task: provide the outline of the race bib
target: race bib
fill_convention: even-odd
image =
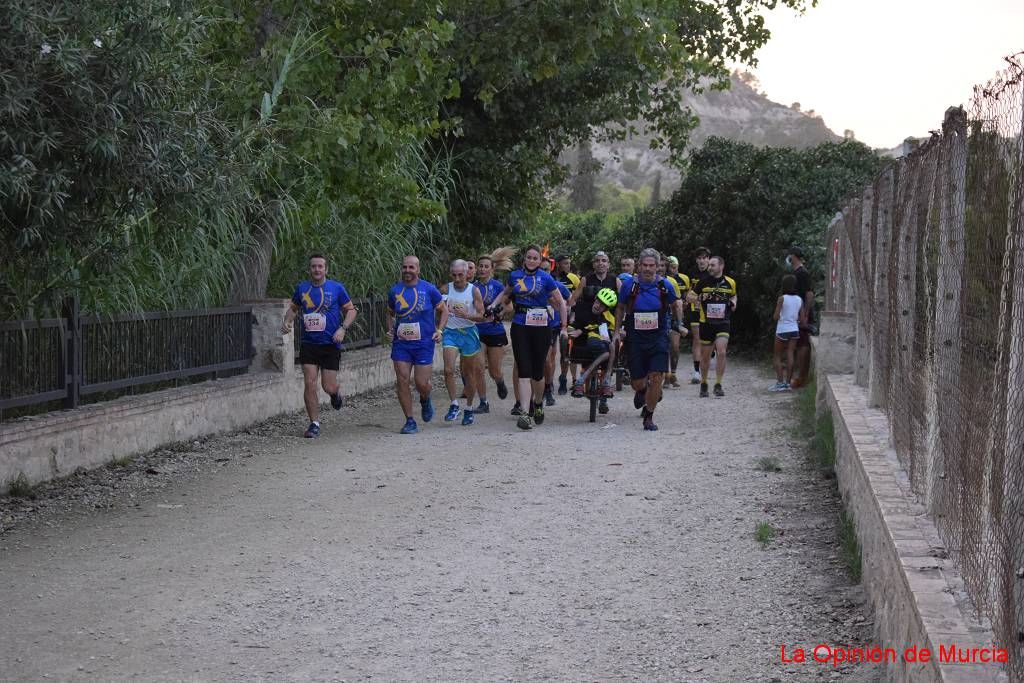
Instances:
[[[417,322],[407,322],[405,323],[399,323],[397,331],[397,338],[403,341],[417,341],[421,340],[420,324]]]
[[[598,328],[598,333],[601,339],[607,342],[610,342],[610,337],[607,323],[601,323]]]
[[[726,312],[726,303],[707,303],[706,316],[709,319],[724,319]]]
[[[525,316],[525,324],[528,326],[547,327],[548,323],[548,312],[546,308],[531,308],[526,311]]]
[[[320,313],[303,314],[303,322],[305,331],[310,332],[324,332],[326,329],[326,316]]]
[[[659,312],[639,312],[633,314],[634,326],[634,330],[643,331],[657,330],[659,327]]]

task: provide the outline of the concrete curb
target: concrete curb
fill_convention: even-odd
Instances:
[[[934,525],[916,502],[889,442],[889,421],[883,412],[870,408],[867,390],[855,384],[854,375],[819,375],[818,411],[830,408],[835,426],[837,479],[844,503],[853,516],[862,551],[864,588],[873,602],[879,646],[893,648],[899,655],[894,664],[887,664],[886,679],[890,681],[940,681],[948,683],[1007,682],[1007,676],[999,664],[940,662],[940,655],[954,645],[959,653],[975,648],[978,652],[993,649],[993,632],[964,611],[956,601],[958,575],[940,542]],[[903,650],[913,646],[929,648],[934,658],[926,663],[904,661]]]

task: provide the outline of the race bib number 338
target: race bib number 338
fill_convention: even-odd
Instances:
[[[326,329],[326,316],[320,313],[311,313],[309,314],[304,314],[303,319],[304,329],[308,332],[324,332]]]

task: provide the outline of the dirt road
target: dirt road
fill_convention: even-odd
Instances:
[[[726,399],[697,399],[694,386],[668,391],[657,415],[662,431],[644,434],[626,393],[612,401],[612,413],[588,425],[585,402],[561,396],[543,426],[527,434],[516,429],[505,401],[471,427],[444,424],[442,392],[434,392],[438,416],[416,436],[397,435],[402,416],[389,392],[356,400],[339,413],[327,413],[320,440],[303,440],[300,416],[281,418],[248,431],[154,454],[133,467],[87,475],[45,488],[34,501],[5,500],[0,508],[7,529],[0,537],[0,678],[7,680],[574,680],[754,681],[875,680],[877,673],[862,666],[836,670],[826,664],[781,664],[780,647],[869,642],[871,623],[838,558],[836,503],[830,482],[813,469],[791,437],[792,398],[766,393],[769,378],[761,368],[738,362],[730,365]],[[759,521],[768,521],[784,532],[763,549],[752,537]],[[759,456],[778,457],[783,471],[768,474],[753,467]]]

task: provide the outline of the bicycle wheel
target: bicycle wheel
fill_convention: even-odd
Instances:
[[[589,422],[594,423],[596,419],[599,400],[599,385],[598,378],[599,372],[595,371],[588,380],[588,396],[590,404],[589,413]]]

